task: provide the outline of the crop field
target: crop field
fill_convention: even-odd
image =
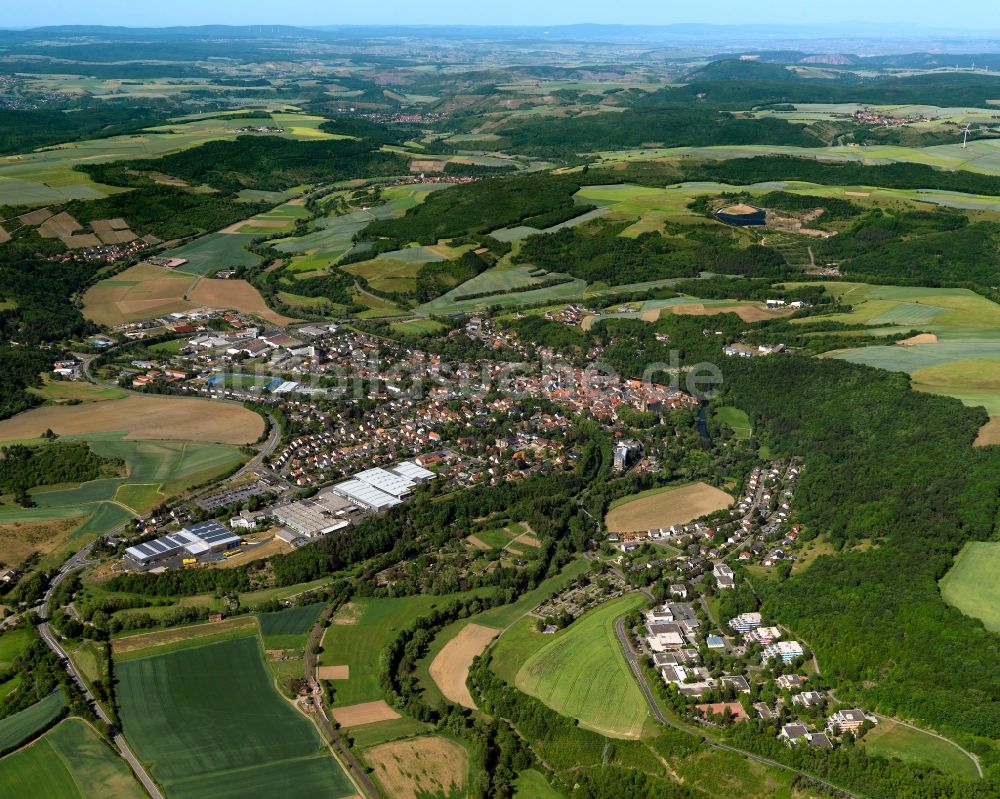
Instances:
[[[241,463],[245,456],[233,446],[164,441],[131,441],[83,437],[90,442],[91,450],[102,456],[121,458],[126,462],[127,477],[94,480],[72,487],[60,486],[31,492],[35,507],[27,509],[11,506],[0,507],[0,547],[7,557],[19,560],[36,550],[47,556],[84,543],[126,521],[134,514],[144,514],[161,501],[223,473]]]
[[[389,720],[366,725],[352,729],[350,734],[356,748],[363,750],[375,745],[430,732],[435,729],[430,725],[401,715],[399,719]]]
[[[579,720],[581,724],[610,737],[639,738],[649,718],[646,702],[630,670],[614,630],[614,622],[620,616],[643,605],[643,596],[632,594],[604,604],[586,613],[567,628],[553,636],[546,636],[547,643],[528,658],[517,674],[515,682],[517,688],[537,698],[559,713]]]
[[[392,329],[408,335],[430,335],[445,329],[441,323],[431,319],[415,319],[391,323]]]
[[[0,422],[0,442],[39,438],[48,428],[60,435],[89,437],[93,434],[122,433],[125,440],[174,440],[244,444],[256,441],[263,431],[264,422],[258,414],[236,405],[200,399],[132,395],[122,399],[76,406],[45,406],[30,410]]]
[[[97,795],[104,799],[143,799],[147,794],[136,781],[125,762],[119,758],[88,723],[80,719],[72,718],[63,721],[30,746],[0,760],[0,799],[87,799]]]
[[[261,635],[266,649],[290,649],[304,646],[308,635],[325,606],[321,603],[290,608],[276,612],[258,614]]]
[[[657,529],[690,522],[706,514],[728,507],[733,501],[731,496],[719,489],[701,482],[678,487],[669,487],[647,491],[633,497],[627,497],[612,503],[605,521],[608,530],[614,532],[630,532]]]
[[[99,386],[88,382],[45,379],[41,388],[28,388],[29,392],[50,402],[59,404],[71,401],[84,403],[101,401],[126,397],[125,392],[113,387]]]
[[[0,720],[0,750],[6,750],[16,746],[29,739],[41,729],[54,720],[65,708],[67,702],[65,692],[60,688],[29,707]]]
[[[243,638],[257,638],[259,629],[256,617],[248,615],[229,617],[221,622],[206,622],[139,633],[132,633],[113,638],[113,655],[116,663],[179,651],[196,646],[203,646]]]
[[[443,606],[460,595],[417,595],[397,598],[359,598],[339,610],[323,637],[323,652],[319,658],[320,665],[348,665],[351,678],[338,684],[334,702],[338,707],[383,699],[384,694],[378,682],[378,665],[381,652],[396,634],[434,606]]]
[[[446,698],[455,703],[471,709],[476,709],[476,704],[466,684],[470,667],[474,658],[482,654],[493,639],[499,634],[501,630],[472,623],[467,625],[441,649],[430,665],[429,672],[431,677]]]
[[[565,283],[540,289],[531,289],[534,285],[559,275],[544,273],[540,276],[533,275],[537,270],[529,265],[509,268],[494,268],[482,273],[443,295],[419,307],[418,311],[432,315],[471,310],[492,305],[508,306],[561,300],[581,297],[587,288],[586,280],[572,279]],[[462,299],[468,295],[488,293],[497,294],[473,299]]]
[[[354,795],[353,786],[327,749],[315,728],[273,690],[256,638],[241,638],[123,662],[117,668],[123,730],[138,754],[170,796],[180,799],[271,798],[294,784],[296,795],[339,797]]]
[[[751,423],[746,412],[731,406],[724,406],[716,409],[716,417],[733,429],[735,438],[742,440],[750,438],[752,433]]]
[[[691,298],[677,298],[672,300],[662,301],[649,301],[643,305],[642,318],[654,321],[663,313],[670,312],[677,315],[710,316],[728,313],[734,313],[746,322],[759,322],[788,316],[794,313],[794,309],[769,310],[761,303],[753,303],[726,301],[708,301]],[[647,306],[652,306],[647,310]]]
[[[233,231],[228,230],[225,232],[234,232],[252,234],[257,236],[289,231],[293,229],[297,220],[308,218],[309,213],[303,205],[288,202],[233,226]]]
[[[465,795],[465,787],[468,781],[469,759],[465,748],[452,740],[441,736],[424,736],[405,740],[383,744],[367,749],[362,756],[372,769],[373,774],[388,796],[398,799],[421,799],[425,797],[457,797]]]
[[[947,602],[969,616],[980,619],[987,628],[995,632],[1000,632],[1000,581],[996,578],[1000,570],[1000,542],[968,542],[961,550],[952,567],[940,583],[942,596]]]
[[[196,279],[189,274],[179,273],[149,265],[141,264],[130,268],[115,276],[99,282],[89,289],[84,296],[84,316],[99,324],[110,326],[130,321],[153,318],[177,311],[189,310],[195,306],[185,300],[186,296]]]
[[[879,723],[865,735],[861,743],[869,754],[899,759],[908,762],[933,766],[944,772],[976,780],[979,775],[973,761],[952,743],[917,729],[900,724],[890,719],[880,718]]]
[[[183,258],[189,262],[179,268],[187,273],[199,275],[209,275],[220,269],[232,268],[240,266],[254,266],[260,263],[262,259],[244,248],[254,239],[262,234],[258,231],[253,233],[218,232],[199,237],[193,241],[162,253],[163,258]]]
[[[206,278],[198,281],[188,295],[189,302],[195,307],[205,306],[223,309],[232,309],[256,316],[272,324],[283,326],[296,321],[296,320],[273,311],[266,303],[258,290],[245,280],[229,279],[212,279]]]
[[[374,291],[389,293],[413,293],[416,288],[416,279],[418,271],[423,266],[423,262],[399,260],[391,260],[382,258],[354,263],[341,268],[349,274],[364,278]]]

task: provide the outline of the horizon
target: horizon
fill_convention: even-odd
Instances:
[[[745,26],[755,29],[770,27],[833,27],[870,25],[933,34],[935,29],[973,33],[1000,27],[1000,7],[989,0],[972,0],[958,8],[933,4],[927,0],[884,0],[875,8],[866,0],[844,0],[832,9],[804,9],[794,0],[766,0],[750,9],[734,9],[717,4],[687,8],[651,9],[636,0],[626,0],[612,7],[591,2],[575,3],[568,0],[553,0],[542,8],[525,0],[512,0],[501,8],[474,10],[458,0],[431,0],[417,9],[401,0],[385,0],[376,11],[368,7],[341,7],[333,9],[319,0],[294,0],[279,7],[252,0],[217,0],[210,5],[192,0],[177,0],[168,7],[152,7],[123,0],[96,0],[83,6],[63,1],[41,7],[8,8],[3,30],[26,30],[39,27],[94,26],[137,28],[267,25],[314,28],[348,26],[371,27],[439,27],[443,26],[540,28],[584,25],[657,28],[678,25],[704,25],[722,28]],[[725,14],[726,23],[712,21],[715,11]]]

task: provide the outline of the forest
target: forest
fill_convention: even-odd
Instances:
[[[55,442],[39,446],[28,446],[17,444],[0,448],[0,492],[6,493],[25,494],[30,488],[66,483],[79,483],[104,477],[116,476],[124,466],[124,461],[114,458],[103,458],[92,451],[87,443],[79,442]]]

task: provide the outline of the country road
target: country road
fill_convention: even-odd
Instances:
[[[642,655],[634,650],[624,625],[625,616],[615,620],[614,628],[627,660],[654,717],[663,724],[692,735],[696,735],[684,726],[669,719],[662,712],[645,677],[640,661]],[[806,779],[823,786],[848,799],[862,799],[861,796],[807,773],[781,763],[729,745],[712,741],[702,736],[702,741],[707,745],[724,751],[728,751],[757,762],[797,774]]]
[[[67,671],[76,683],[94,712],[105,724],[112,725],[112,720],[97,701],[46,621],[42,621],[37,628],[43,640],[61,659]],[[35,609],[43,620],[47,618],[49,600],[56,589],[72,572],[89,564],[88,556],[93,544],[89,544],[64,563],[59,572],[52,581],[41,602]],[[152,799],[164,799],[163,795],[151,777],[132,752],[120,731],[112,739],[119,752]]]

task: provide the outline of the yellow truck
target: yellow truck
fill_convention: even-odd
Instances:
[[[181,563],[185,566],[189,566],[197,564],[197,558],[184,558]]]

